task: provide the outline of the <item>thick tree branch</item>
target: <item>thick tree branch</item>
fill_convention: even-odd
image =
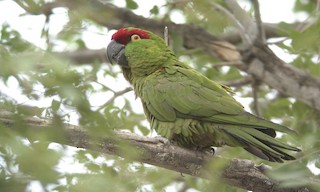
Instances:
[[[262,32],[263,28],[260,16],[259,5],[257,1],[253,0],[255,10],[256,22],[253,22],[251,18],[242,16],[247,13],[237,6],[237,2],[233,0],[227,0],[229,8],[233,10],[237,19],[243,23],[243,25],[251,31],[256,31],[256,36],[250,36],[254,44],[249,47],[245,47],[242,53],[242,60],[249,65],[242,69],[247,72],[257,79],[276,89],[280,92],[286,95],[293,96],[299,99],[318,110],[320,110],[320,103],[318,98],[320,95],[320,80],[313,77],[305,72],[286,63],[277,57],[266,45],[264,39],[264,32]],[[247,41],[245,38],[243,41]]]
[[[104,49],[94,50],[86,49],[82,49],[77,51],[71,52],[69,52],[57,53],[58,56],[68,59],[77,64],[85,64],[92,63],[95,61],[99,62],[103,62],[107,61],[106,56],[106,50]]]
[[[198,177],[208,178],[209,173],[204,168],[209,161],[213,161],[220,157],[211,158],[213,157],[204,153],[183,148],[163,142],[163,139],[146,137],[131,133],[125,132],[117,132],[112,136],[101,138],[90,137],[86,131],[77,126],[65,124],[62,130],[56,127],[48,121],[37,118],[25,118],[24,122],[23,133],[32,133],[26,136],[36,140],[37,133],[45,131],[52,134],[46,134],[48,141],[55,142],[86,149],[94,150],[102,153],[126,157],[119,149],[121,143],[125,142],[139,152],[139,156],[134,160],[157,166]],[[264,165],[258,167],[251,161],[247,160],[233,159],[226,166],[221,174],[222,178],[231,185],[248,190],[263,192],[305,192],[309,191],[306,187],[296,188],[281,188],[278,182],[271,179],[264,174],[264,171],[270,168]],[[0,111],[0,124],[12,129],[16,129],[16,119],[12,113]],[[65,137],[61,140],[61,131],[65,132]],[[59,131],[59,137],[52,132]]]

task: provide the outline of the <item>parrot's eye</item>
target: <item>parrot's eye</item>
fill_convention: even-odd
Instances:
[[[141,39],[139,35],[135,34],[134,33],[131,37],[131,41],[134,41],[132,42],[137,41]]]

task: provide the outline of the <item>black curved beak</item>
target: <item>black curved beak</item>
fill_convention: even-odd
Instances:
[[[113,40],[109,43],[109,44],[107,48],[107,55],[108,59],[111,64],[114,62],[118,64],[122,67],[129,68],[128,62],[125,56],[125,47],[124,45],[117,42]]]

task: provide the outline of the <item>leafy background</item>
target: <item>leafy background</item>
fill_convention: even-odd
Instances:
[[[224,184],[213,174],[213,179],[209,181],[144,164],[129,160],[137,154],[123,143],[123,149],[129,158],[122,158],[74,148],[61,144],[49,142],[51,137],[63,138],[62,123],[80,124],[92,136],[109,135],[114,130],[125,130],[148,136],[156,134],[151,132],[140,107],[139,100],[135,100],[128,83],[124,81],[119,67],[109,65],[99,59],[90,63],[67,60],[60,53],[91,49],[95,41],[105,46],[113,31],[89,19],[86,13],[86,4],[81,1],[73,1],[79,8],[74,11],[66,8],[40,9],[50,1],[36,0],[21,1],[17,0],[13,2],[21,11],[19,18],[21,22],[41,18],[43,25],[37,26],[38,32],[30,29],[28,33],[37,33],[42,38],[39,44],[7,22],[3,22],[0,27],[0,109],[14,113],[15,127],[9,130],[5,125],[0,125],[0,191],[210,191],[215,188],[221,191],[243,191]],[[218,151],[224,157],[254,160],[258,164],[262,162],[269,164],[275,169],[269,175],[279,180],[291,179],[295,182],[287,182],[283,185],[312,185],[314,190],[319,190],[320,156],[319,127],[320,119],[319,112],[300,101],[279,92],[261,83],[258,90],[258,106],[262,116],[290,127],[298,132],[298,137],[282,135],[281,139],[302,148],[303,152],[299,153],[297,161],[284,164],[270,163],[257,159],[243,150],[226,147]],[[319,1],[310,0],[295,0],[292,12],[296,15],[303,15],[304,20],[291,23],[278,23],[288,32],[285,38],[270,40],[270,46],[287,54],[288,62],[315,77],[320,77],[319,55],[320,43]],[[114,5],[126,8],[151,19],[177,22],[175,18],[180,18],[179,22],[192,24],[202,27],[210,33],[218,36],[233,31],[232,24],[224,15],[208,9],[209,0],[196,2],[182,1],[166,1],[161,5],[156,4],[147,10],[143,6],[143,1],[127,0]],[[173,33],[169,38],[172,48],[180,58],[213,80],[228,84],[244,78],[248,75],[235,67],[214,65],[221,62],[218,58],[211,57],[199,50],[183,49],[181,37]],[[30,132],[27,125],[22,122],[22,117],[33,116],[51,119],[56,130],[50,132]],[[253,112],[254,111],[252,83],[232,87]],[[101,13],[101,18],[117,22],[117,18],[106,13]],[[251,16],[253,9],[249,1],[241,1]],[[223,164],[215,163],[210,168],[213,173]],[[103,2],[114,4],[113,0]]]

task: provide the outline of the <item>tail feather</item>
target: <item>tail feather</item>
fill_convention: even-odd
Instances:
[[[248,146],[243,148],[245,149],[245,150],[258,157],[262,159],[268,160],[270,159],[268,155],[263,152],[263,151],[256,147],[252,145],[251,146],[248,142],[242,141]]]
[[[278,157],[275,156],[267,151],[263,151],[259,149],[254,146],[250,145],[246,146],[248,147],[244,147],[245,150],[263,159],[273,162],[278,162],[283,163],[283,160],[295,160],[296,158],[276,148],[272,146],[268,146],[279,153],[283,154],[282,155]]]
[[[270,136],[259,130],[250,128],[243,128],[242,130],[256,138],[265,144],[265,145],[270,146],[275,146],[284,149],[295,151],[301,151],[298,148],[290,146],[290,145],[284,143],[279,140],[275,139],[275,138]]]
[[[276,131],[273,129],[270,128],[266,129],[260,129],[258,130],[274,138],[276,135]]]
[[[259,129],[255,129],[251,127],[241,127],[235,126],[229,127],[225,128],[224,131],[234,138],[245,150],[263,159],[274,162],[283,162],[283,160],[295,160],[295,157],[292,156],[281,150],[300,151],[300,149],[293,147],[278,140],[274,138],[268,134],[264,132]]]
[[[286,127],[272,122],[256,116],[247,112],[243,112],[243,113],[231,117],[230,115],[220,114],[214,115],[210,117],[205,118],[204,120],[207,120],[212,122],[217,123],[232,125],[236,126],[238,125],[244,127],[255,129],[257,129],[273,137],[276,135],[275,131],[277,131],[290,134],[295,134],[295,131],[292,130]]]
[[[271,162],[276,162],[283,163],[283,159],[282,161],[281,157],[276,157],[273,155],[254,146],[250,145],[246,146],[248,147],[244,147],[245,150],[252,154],[257,156],[262,159],[267,160]]]
[[[282,156],[283,154],[282,159],[287,160],[295,160],[296,158],[282,151],[280,151],[282,150],[276,147],[271,145],[273,144],[266,142],[266,145],[269,145],[269,147],[278,152],[282,154]],[[301,151],[301,150],[296,148],[295,150],[291,150],[294,151]]]

